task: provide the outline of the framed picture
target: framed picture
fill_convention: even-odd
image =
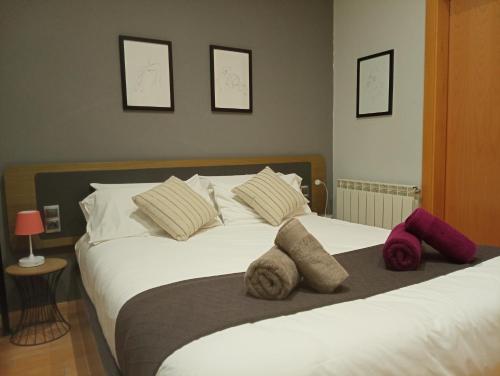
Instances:
[[[252,91],[252,54],[251,50],[225,47],[210,45],[211,86],[211,101],[212,111],[243,112],[252,112],[253,108]]]
[[[382,52],[357,59],[357,87],[356,118],[364,117],[388,115],[392,115],[393,95],[393,79],[394,57],[394,49]]]
[[[126,36],[119,36],[122,91],[123,109],[128,110],[143,110],[174,111],[174,106],[173,77],[172,60],[172,45],[170,41],[166,41]]]

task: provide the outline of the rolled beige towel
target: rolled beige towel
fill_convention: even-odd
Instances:
[[[332,293],[349,275],[345,269],[326,251],[318,240],[311,234],[307,230],[298,219],[292,218],[283,224],[279,230],[274,243],[282,250],[289,255],[304,278],[304,281],[308,286],[321,293]]]
[[[258,298],[274,300],[285,299],[298,284],[300,277],[296,266],[291,258],[277,247],[272,248],[250,264],[245,274],[244,280],[246,289],[249,294]]]

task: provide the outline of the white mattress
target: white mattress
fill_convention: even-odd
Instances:
[[[500,364],[500,256],[473,268],[469,268],[419,284],[372,297],[230,328],[199,339],[179,349],[164,361],[157,375],[183,376],[196,375],[367,375],[420,375],[424,374],[455,375],[485,374]],[[89,247],[85,236],[78,242],[76,248],[84,285],[95,307],[105,336],[114,355],[114,327],[119,310],[128,299],[150,288],[186,279],[244,271],[250,262],[271,247],[277,228],[264,224],[247,226],[221,226],[199,233],[186,242],[177,242],[165,237],[124,238]],[[300,218],[303,224],[334,254],[383,243],[388,234],[386,230],[308,215]]]

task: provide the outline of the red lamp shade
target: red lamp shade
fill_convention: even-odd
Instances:
[[[41,218],[40,212],[37,210],[30,210],[28,211],[21,211],[17,213],[16,221],[15,234],[18,235],[32,235],[39,234],[44,232],[44,227]]]

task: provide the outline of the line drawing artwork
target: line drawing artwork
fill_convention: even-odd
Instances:
[[[124,82],[122,89],[124,92],[125,103],[124,105],[126,109],[156,109],[169,111],[173,111],[173,94],[171,60],[171,51],[170,42],[164,41],[145,39],[125,39],[130,37],[121,37],[122,78]]]
[[[216,83],[219,88],[223,86],[227,89],[231,90],[235,90],[239,92],[243,95],[247,97],[248,95],[248,86],[242,79],[239,74],[233,71],[231,67],[227,66],[221,67],[220,78],[219,76]]]
[[[210,45],[211,63],[211,79],[212,111],[221,111],[252,112],[251,51]]]
[[[366,80],[365,85],[365,89],[369,91],[370,92],[372,96],[376,97],[380,95],[382,90],[384,89],[384,85],[377,78],[380,73],[378,72],[370,72]]]
[[[388,54],[374,59],[363,61],[361,65],[361,74],[360,78],[361,82],[360,91],[360,109],[362,113],[374,113],[386,108],[387,108],[388,104],[389,79],[388,75],[389,69],[389,59]]]
[[[356,117],[361,117],[391,115],[392,113],[393,83],[394,50],[388,50],[382,52],[362,57],[357,59],[357,76],[356,99]]]
[[[160,65],[158,62],[154,62],[148,61],[148,63],[138,69],[133,89],[135,93],[143,93],[148,90],[152,88],[157,88],[161,87],[162,79],[160,69]]]

